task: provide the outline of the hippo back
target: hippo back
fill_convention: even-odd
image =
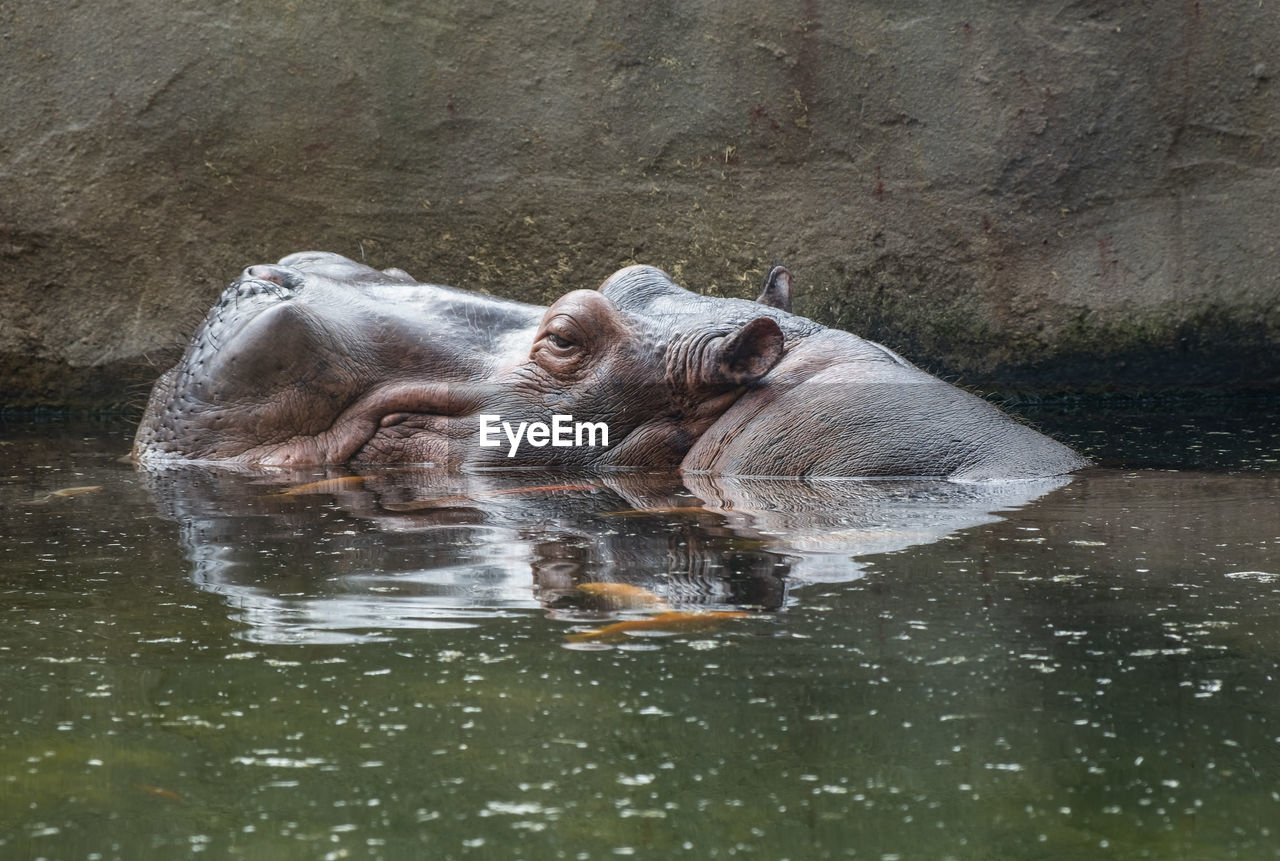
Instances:
[[[1037,478],[1068,473],[1088,463],[1069,448],[1017,422],[986,401],[946,383],[901,360],[887,351],[878,358],[864,348],[871,343],[844,332],[829,330],[795,347],[760,385],[746,392],[695,444],[682,463],[685,471],[737,475],[838,476],[930,476],[969,480]]]

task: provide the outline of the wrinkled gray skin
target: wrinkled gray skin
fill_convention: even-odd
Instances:
[[[731,326],[713,320],[695,329],[670,330],[644,317],[621,312],[599,292],[580,290],[568,294],[546,309],[415,281],[401,270],[378,271],[335,254],[305,251],[270,265],[250,267],[223,295],[194,336],[182,360],[156,384],[135,439],[134,458],[144,464],[190,461],[286,466],[340,462],[433,463],[453,468],[532,466],[578,469],[675,468],[694,441],[747,386],[766,374],[782,355],[782,333],[773,319],[760,315]],[[554,413],[609,425],[608,447],[520,446],[516,457],[508,457],[509,445],[479,446],[480,415],[497,415],[514,426],[522,421],[550,423]]]
[[[334,254],[306,252],[284,257],[279,264],[250,266],[222,295],[194,335],[181,361],[156,382],[135,439],[134,454],[139,461],[228,461],[267,464],[339,462],[351,459],[377,433],[384,418],[425,403],[447,401],[450,387],[440,383],[475,383],[485,379],[527,342],[545,309],[434,285],[418,284],[400,269],[381,272]]]
[[[621,309],[678,327],[695,328],[713,320],[723,324],[759,316],[763,305],[785,333],[786,355],[764,379],[744,393],[695,443],[682,462],[685,472],[727,475],[796,476],[928,476],[961,480],[1022,479],[1066,474],[1088,465],[1088,461],[1069,448],[1017,422],[987,402],[931,376],[883,346],[789,313],[791,278],[783,266],[774,268],[757,303],[701,296],[680,288],[662,271],[637,265],[615,273],[599,289]]]

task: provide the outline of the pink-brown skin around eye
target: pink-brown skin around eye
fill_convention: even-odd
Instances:
[[[628,343],[636,341],[638,335],[609,301],[594,291],[578,290],[565,295],[549,308],[538,327],[530,353],[530,360],[556,377],[569,378],[591,363],[599,363],[607,358],[610,351],[620,354]]]

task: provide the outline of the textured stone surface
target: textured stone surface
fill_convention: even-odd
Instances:
[[[772,259],[784,259],[797,275],[799,312],[890,344],[935,372],[982,389],[1272,388],[1280,387],[1280,257],[1273,234],[1280,221],[1280,112],[1274,75],[1280,74],[1280,6],[1265,4],[938,1],[934,2],[494,2],[431,4],[373,0],[328,4],[137,0],[86,4],[0,1],[0,403],[7,405],[120,403],[143,384],[240,268],[309,247],[331,250],[428,279],[540,302],[599,280],[634,260],[664,267],[692,289],[748,296]]]

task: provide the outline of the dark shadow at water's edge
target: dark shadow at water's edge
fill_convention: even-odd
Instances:
[[[340,468],[266,474],[186,467],[142,474],[162,516],[178,523],[195,584],[226,599],[254,642],[347,642],[386,639],[394,629],[467,626],[484,617],[541,608],[570,623],[599,622],[668,612],[781,611],[794,602],[793,590],[808,584],[848,582],[863,577],[862,557],[935,542],[959,530],[999,520],[997,512],[1022,506],[1068,483],[1069,478],[974,485],[934,480],[828,480],[732,479],[662,474],[631,474],[589,479],[527,473],[463,475],[409,468],[360,471]]]
[[[1100,466],[1118,469],[1187,469],[1205,471],[1275,472],[1280,469],[1280,397],[1242,398],[1170,398],[1085,397],[1040,401],[1026,399],[1002,404],[1009,411],[1092,458]]]

